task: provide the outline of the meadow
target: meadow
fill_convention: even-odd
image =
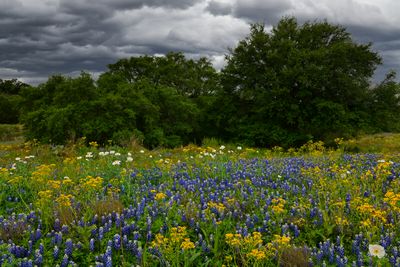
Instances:
[[[347,154],[343,148],[356,145],[337,140],[339,147],[329,151],[320,143],[309,143],[298,149],[283,150],[277,147],[270,150],[225,145],[189,146],[173,149],[147,150],[138,146],[123,148],[111,145],[102,148],[95,142],[82,141],[68,146],[40,145],[36,143],[0,143],[0,266],[253,266],[400,266],[400,154],[396,152]]]

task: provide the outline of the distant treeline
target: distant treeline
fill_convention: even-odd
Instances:
[[[47,82],[35,87],[24,84],[16,80],[0,80],[0,123],[21,123],[25,126],[26,138],[48,143],[59,144],[85,136],[87,140],[105,143],[110,139],[123,146],[134,140],[150,148],[162,146],[173,147],[191,143],[199,143],[205,138],[215,138],[224,142],[233,142],[256,146],[296,146],[312,139],[330,141],[337,137],[349,137],[359,133],[390,132],[400,132],[400,85],[395,82],[395,73],[390,72],[380,84],[371,85],[371,77],[382,59],[371,48],[371,44],[359,44],[354,42],[344,27],[323,22],[309,22],[299,25],[294,17],[281,19],[271,32],[266,32],[262,24],[252,24],[250,34],[227,54],[227,65],[218,73],[207,58],[188,59],[181,53],[170,53],[163,57],[145,56],[122,59],[108,66],[108,70],[96,81],[88,74],[83,72],[77,79],[58,75],[50,77]]]

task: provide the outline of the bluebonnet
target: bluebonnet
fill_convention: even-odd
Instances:
[[[69,258],[68,255],[64,254],[64,256],[60,266],[63,267],[67,267],[69,262]]]
[[[57,218],[56,217],[54,224],[54,230],[58,232],[61,230],[61,224],[59,219]]]
[[[113,241],[114,249],[119,250],[121,247],[121,238],[119,234],[115,234],[114,237]]]
[[[41,266],[43,262],[43,257],[38,248],[35,252],[35,254],[34,261],[35,265]]]
[[[91,238],[89,243],[89,247],[90,251],[92,251],[93,252],[95,248],[95,242],[94,238]]]
[[[58,259],[60,250],[59,249],[57,245],[54,247],[53,253],[53,257],[56,261]]]
[[[65,252],[64,250],[65,255],[70,256],[72,255],[73,249],[73,243],[71,239],[67,239],[65,243]]]

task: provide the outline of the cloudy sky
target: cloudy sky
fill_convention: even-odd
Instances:
[[[224,55],[229,47],[235,47],[236,43],[249,33],[249,23],[263,21],[268,27],[277,23],[282,16],[289,15],[297,17],[299,21],[326,19],[331,23],[344,25],[358,42],[374,42],[374,48],[383,57],[384,63],[377,71],[375,81],[380,80],[388,70],[393,69],[400,74],[400,17],[397,12],[400,8],[400,1],[395,0],[206,0],[14,0],[0,0],[0,79],[18,78],[30,84],[37,84],[46,80],[48,76],[57,73],[74,76],[85,70],[96,76],[106,69],[107,64],[113,63],[120,58],[146,54],[164,54],[169,51],[182,51],[190,57],[208,56],[218,69],[224,65]]]

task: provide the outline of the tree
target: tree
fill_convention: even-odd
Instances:
[[[380,131],[389,132],[396,132],[400,131],[400,84],[395,81],[396,77],[396,73],[394,71],[390,71],[386,76],[384,80],[378,85],[374,87],[371,91],[371,96],[369,106],[370,113],[371,123],[374,127],[374,130],[378,132]]]
[[[171,53],[161,57],[149,56],[134,57],[127,59],[122,59],[115,63],[108,66],[110,70],[102,75],[98,82],[100,88],[104,88],[105,91],[113,91],[117,84],[121,85],[126,84],[146,84],[146,98],[150,101],[152,105],[156,105],[161,115],[160,119],[156,119],[160,124],[164,125],[162,129],[158,127],[154,128],[153,133],[159,140],[163,139],[163,145],[173,146],[172,143],[178,144],[192,142],[199,142],[205,137],[212,135],[216,136],[217,132],[212,123],[213,114],[210,113],[216,100],[215,96],[220,87],[218,74],[208,59],[202,58],[196,60],[192,59],[188,59],[181,53]],[[137,128],[142,132],[141,126],[144,123],[140,122]],[[164,135],[171,136],[171,138],[164,139]],[[146,138],[145,143],[149,144],[148,138]],[[176,120],[180,117],[183,121]],[[150,142],[153,147],[155,142]],[[186,116],[192,116],[189,120]],[[142,107],[135,107],[140,110]],[[149,137],[149,133],[144,135]],[[172,139],[176,141],[167,141]],[[165,97],[163,101],[160,100]]]
[[[19,81],[15,79],[8,80],[4,80],[0,79],[0,123],[7,124],[14,124],[18,123],[21,111],[21,103],[22,99],[19,95],[22,89],[28,87],[28,85]]]
[[[221,132],[226,138],[242,140],[252,145],[262,146],[281,145],[286,146],[300,144],[310,139],[325,139],[333,136],[351,134],[360,127],[363,107],[368,95],[369,80],[377,65],[381,63],[380,57],[371,50],[371,44],[356,44],[344,28],[324,22],[308,22],[300,26],[294,17],[283,18],[269,34],[262,24],[251,25],[250,35],[240,42],[227,56],[228,63],[222,71],[222,93],[218,96],[221,107],[217,121]]]
[[[130,83],[134,83],[143,79],[147,79],[151,83],[155,85],[161,85],[176,88],[180,94],[193,98],[200,96],[209,95],[213,94],[217,88],[217,74],[211,63],[208,59],[203,57],[197,60],[190,59],[186,59],[183,53],[174,53],[172,52],[160,57],[148,56],[132,57],[128,59],[122,59],[115,63],[109,65],[110,73],[118,75]]]

